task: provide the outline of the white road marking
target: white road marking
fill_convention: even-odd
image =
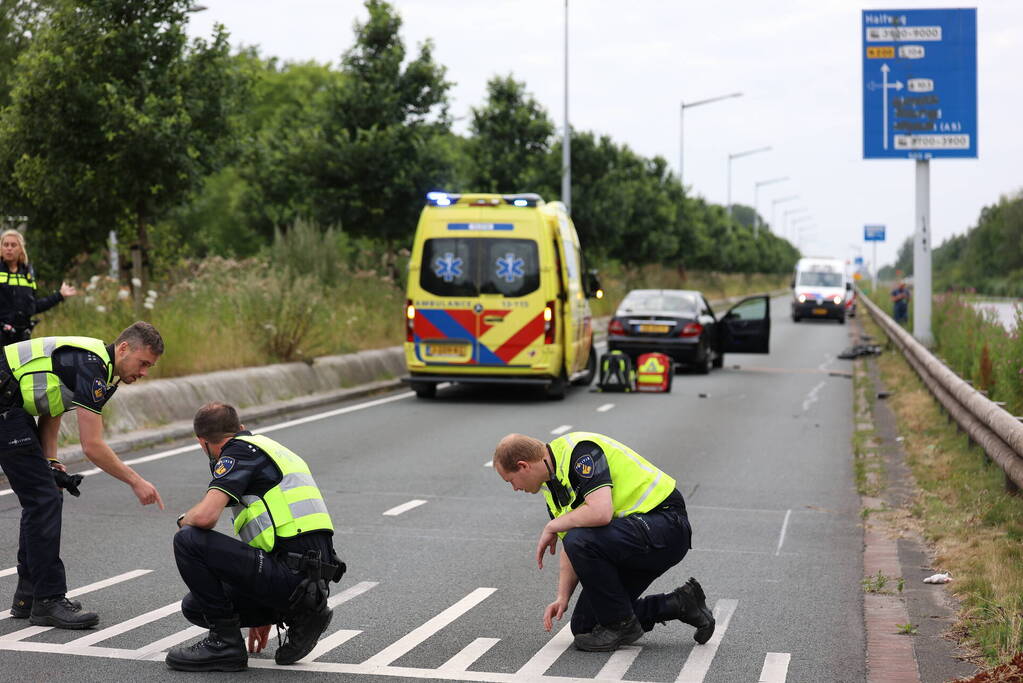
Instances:
[[[13,642],[20,641],[50,630],[53,627],[47,626],[29,626],[1,637],[0,636],[0,641],[9,642]]]
[[[613,653],[607,662],[595,678],[605,680],[622,680],[624,676],[632,665],[642,648],[639,646],[632,645],[621,647]]]
[[[300,661],[307,662],[311,662],[363,632],[360,630],[347,630],[343,629],[333,633],[328,636],[321,639],[310,653]]]
[[[818,369],[822,372],[827,372],[827,366],[831,364],[836,358],[830,354],[825,354],[825,361],[818,365]]]
[[[407,511],[424,504],[428,501],[416,499],[402,504],[388,510],[382,513],[385,516],[397,516]]]
[[[791,657],[790,653],[767,653],[758,683],[785,683],[787,676],[787,670]]]
[[[570,645],[573,641],[574,637],[571,630],[570,624],[567,624],[553,637],[527,662],[515,673],[515,677],[537,677],[542,676]]]
[[[716,626],[714,634],[708,642],[703,645],[695,645],[689,655],[681,672],[676,680],[681,683],[702,683],[704,680],[737,606],[737,600],[731,599],[720,599],[716,604],[713,611],[716,622]]]
[[[171,614],[175,614],[180,612],[181,601],[177,601],[163,607],[97,631],[73,640],[66,644],[70,648],[88,646],[134,629],[138,627],[165,617]]]
[[[776,550],[775,555],[779,555],[785,538],[787,528],[790,518],[792,511],[790,508],[786,513],[784,519],[779,538]]]
[[[354,598],[364,593],[378,585],[377,582],[364,581],[350,587],[338,594],[328,599],[328,607],[333,608]]]
[[[615,407],[615,403],[609,403],[599,406],[596,410],[596,412],[607,412]]]
[[[826,382],[819,382],[809,393],[803,402],[802,407],[803,411],[806,412],[812,404],[818,400],[818,392],[825,386]]]
[[[0,570],[0,577],[3,577],[17,573],[17,566],[6,569]]]
[[[409,398],[415,395],[413,391],[403,393],[352,406],[346,407],[275,424],[253,432],[256,434],[263,434],[278,430],[369,408]],[[128,465],[132,465],[150,462],[192,451],[199,450],[199,445],[195,444],[176,448],[124,461]],[[97,467],[78,473],[84,476],[91,476],[100,472]],[[0,497],[14,493],[12,489],[0,490]]]
[[[491,595],[496,592],[497,588],[477,588],[470,594],[383,650],[363,662],[363,666],[385,666],[407,653]]]
[[[484,468],[485,467],[493,467],[493,463],[492,460],[488,460],[483,463]]]
[[[157,661],[164,661],[166,654],[166,650],[204,634],[208,633],[208,629],[193,625],[140,648],[136,652],[136,659],[153,659]]]
[[[441,672],[447,672],[464,671],[476,661],[501,639],[495,638],[476,638],[476,639],[452,657],[437,669]]]
[[[569,431],[572,427],[572,425],[562,425],[551,431],[551,434],[556,435],[560,435],[564,433]]]
[[[65,594],[70,598],[98,590],[125,581],[144,575],[154,570],[140,569],[131,571],[69,591]],[[6,611],[0,615],[0,621],[11,617],[10,612]]]

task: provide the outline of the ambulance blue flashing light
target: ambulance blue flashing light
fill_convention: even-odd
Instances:
[[[427,193],[427,200],[430,205],[443,207],[452,205],[458,201],[460,195],[447,193],[442,191],[432,191]]]
[[[501,195],[500,199],[493,197],[489,199],[481,198],[474,201],[472,205],[498,205],[502,201],[516,207],[535,207],[543,204],[543,199],[536,193],[524,193],[522,194],[511,194]],[[463,194],[450,193],[442,191],[429,191],[426,196],[428,205],[440,207],[448,207],[459,203],[463,199]]]

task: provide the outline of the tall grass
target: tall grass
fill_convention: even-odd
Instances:
[[[403,308],[409,251],[364,239],[354,239],[339,229],[298,222],[285,233],[276,234],[273,244],[256,258],[238,260],[215,257],[197,261],[183,260],[165,270],[164,280],[153,285],[140,316],[134,309],[130,288],[105,277],[94,276],[81,293],[43,315],[35,335],[84,335],[112,341],[121,330],[139,317],[153,323],[164,337],[166,352],[150,376],[169,377],[280,362],[310,360],[318,356],[396,345],[403,341]],[[596,316],[610,314],[628,290],[643,287],[702,289],[708,299],[772,290],[784,286],[785,277],[684,272],[657,266],[629,268],[614,263],[603,266],[601,277],[607,296],[593,305]]]

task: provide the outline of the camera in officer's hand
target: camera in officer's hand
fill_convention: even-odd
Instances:
[[[58,487],[66,490],[72,495],[76,497],[80,496],[80,492],[78,487],[84,478],[82,474],[69,474],[51,465],[51,470],[53,474],[55,482]]]

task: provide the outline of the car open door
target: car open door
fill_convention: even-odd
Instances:
[[[769,353],[770,321],[770,299],[767,295],[749,297],[735,304],[719,321],[722,353]]]

